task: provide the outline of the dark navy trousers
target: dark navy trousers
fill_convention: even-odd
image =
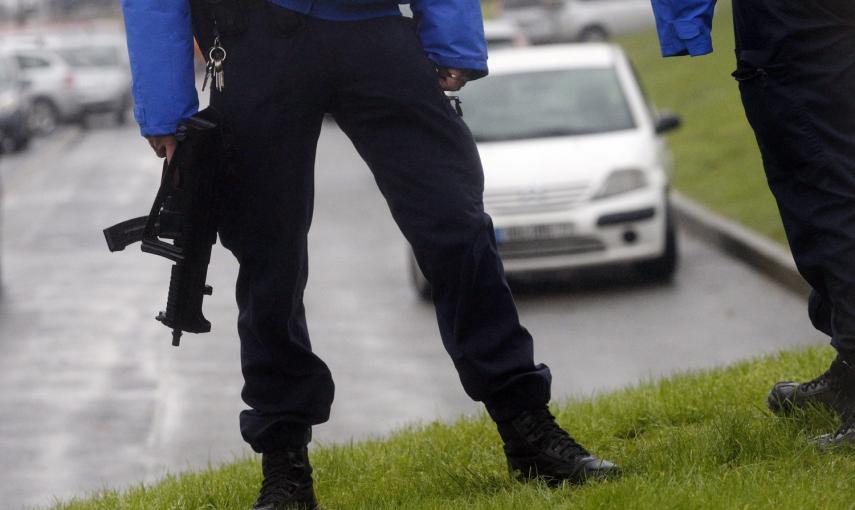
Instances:
[[[770,188],[776,198],[790,246],[799,270],[813,288],[809,303],[810,318],[817,329],[831,336],[832,345],[846,358],[855,360],[855,3],[851,0],[733,0],[738,67],[734,75],[738,81],[746,114],[757,138]]]
[[[532,338],[521,325],[497,252],[491,220],[482,208],[483,175],[473,138],[438,86],[435,67],[424,55],[411,20],[399,16],[344,23],[305,17],[261,1],[244,3],[246,30],[220,35],[228,54],[225,64],[225,90],[212,94],[212,106],[220,111],[233,136],[237,157],[238,184],[227,194],[220,238],[241,264],[236,288],[244,388],[241,396],[251,409],[240,414],[242,435],[257,452],[278,448],[302,428],[327,421],[335,388],[328,366],[312,352],[302,298],[308,275],[307,235],[313,212],[313,170],[317,141],[325,113],[331,113],[368,164],[398,226],[412,247],[419,265],[431,284],[441,338],[457,369],[467,395],[485,404],[492,417],[500,420],[548,403],[551,377],[547,366],[534,364]],[[204,51],[212,42],[208,12],[194,11],[194,26]]]

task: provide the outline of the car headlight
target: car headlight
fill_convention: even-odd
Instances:
[[[610,197],[646,187],[648,183],[647,176],[645,172],[639,169],[620,169],[612,172],[607,178],[592,199],[600,199]]]
[[[4,93],[0,93],[0,112],[5,114],[10,112],[15,109],[18,103],[18,98],[13,92],[9,91]]]

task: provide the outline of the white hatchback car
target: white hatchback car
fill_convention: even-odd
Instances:
[[[31,122],[35,131],[40,134],[50,134],[60,122],[66,121],[86,123],[89,114],[111,113],[119,124],[126,122],[131,103],[130,72],[123,35],[112,33],[93,33],[85,36],[69,34],[15,42],[14,52],[24,76],[30,83],[33,100]]]
[[[669,178],[672,160],[662,133],[680,126],[677,115],[652,113],[629,61],[618,46],[605,44],[573,44],[502,50],[490,55],[490,76],[467,85],[461,92],[464,117],[477,142],[485,174],[484,207],[493,219],[497,243],[507,272],[513,274],[571,269],[588,266],[631,263],[652,279],[669,279],[674,273],[677,261],[677,239],[669,205]],[[413,264],[413,279],[421,295],[430,294],[425,280]]]

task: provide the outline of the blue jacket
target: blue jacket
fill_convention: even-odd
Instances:
[[[653,9],[663,57],[685,55],[697,56],[707,54],[713,51],[711,39],[712,22],[716,0],[652,0]]]
[[[175,133],[178,121],[196,113],[198,106],[193,67],[193,40],[189,0],[122,0],[133,81],[133,91],[135,102],[134,114],[143,135],[162,135]],[[408,0],[416,19],[420,38],[426,53],[438,66],[487,71],[487,53],[479,0]],[[270,0],[284,7],[318,18],[334,20],[357,20],[399,14],[396,0]]]

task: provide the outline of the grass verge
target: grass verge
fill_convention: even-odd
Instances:
[[[776,206],[767,185],[754,135],[745,118],[736,82],[730,75],[735,67],[734,41],[730,0],[718,2],[713,31],[715,53],[699,58],[684,57],[663,59],[660,54],[657,36],[653,30],[618,39],[635,65],[654,104],[682,114],[685,127],[668,137],[676,162],[672,185],[686,195],[776,241],[786,243]]]
[[[589,399],[567,401],[557,408],[559,420],[595,453],[619,462],[625,473],[616,480],[553,490],[540,483],[522,484],[510,480],[505,470],[503,457],[495,427],[484,416],[448,424],[435,423],[405,430],[384,440],[315,447],[311,456],[316,469],[316,488],[324,509],[417,509],[640,508],[719,509],[723,508],[794,509],[852,508],[855,504],[855,454],[848,452],[819,453],[808,439],[836,427],[836,418],[818,411],[784,419],[772,416],[763,405],[770,383],[782,377],[807,378],[823,371],[830,361],[831,349],[815,347],[781,354],[707,372],[680,375]],[[105,491],[88,499],[57,504],[53,510],[182,509],[244,510],[250,507],[261,479],[257,459],[248,459],[200,472],[168,477],[153,486],[133,488],[124,492]]]

